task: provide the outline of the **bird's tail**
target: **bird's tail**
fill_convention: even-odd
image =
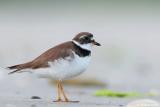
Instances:
[[[22,64],[21,64],[8,67],[7,68],[7,69],[12,70],[13,70],[13,71],[7,74],[12,74],[24,69],[30,68],[31,62],[26,63]]]

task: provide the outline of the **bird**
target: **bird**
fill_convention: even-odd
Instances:
[[[33,60],[28,62],[12,66],[6,67],[10,70],[11,70],[8,74],[20,73],[28,71],[34,73],[40,77],[45,78],[50,78],[56,81],[57,89],[58,94],[57,95],[57,99],[53,102],[80,102],[78,101],[73,101],[69,100],[64,91],[64,89],[62,83],[63,81],[79,75],[85,71],[88,67],[91,59],[91,55],[92,47],[95,46],[101,46],[101,44],[95,41],[93,34],[88,32],[80,32],[70,41],[65,42],[58,45],[48,50]],[[63,97],[64,99],[61,98]]]

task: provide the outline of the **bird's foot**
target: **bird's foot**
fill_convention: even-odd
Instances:
[[[68,100],[68,99],[64,101],[60,99],[58,99],[52,102],[58,102],[71,103],[79,103],[81,101],[74,101]]]
[[[67,98],[66,97],[64,102],[73,103],[79,103],[79,101],[72,101]]]
[[[65,101],[63,102],[70,103],[79,103],[81,101],[74,101],[68,100],[70,101]]]
[[[58,99],[54,101],[52,102],[63,102],[62,99]]]

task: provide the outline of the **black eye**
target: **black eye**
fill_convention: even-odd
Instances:
[[[90,38],[88,37],[83,38],[86,40],[90,40]]]

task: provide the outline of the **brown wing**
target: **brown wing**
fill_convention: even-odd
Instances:
[[[73,46],[72,42],[66,42],[50,49],[38,57],[34,60],[32,62],[32,67],[30,68],[35,69],[43,67],[48,67],[48,65],[49,67],[48,62],[52,61],[50,62],[53,62],[59,58],[64,58],[74,53],[71,52]]]
[[[66,42],[62,44],[56,46],[50,49],[42,54],[38,57],[32,61],[31,62],[17,65],[15,65],[7,68],[12,69],[14,69],[14,71],[10,73],[10,74],[14,73],[23,69],[29,68],[34,69],[49,67],[48,61],[49,63],[50,61],[53,62],[59,58],[64,58],[70,55],[73,55],[72,51],[71,51],[73,47],[73,43],[70,41],[68,42]]]

